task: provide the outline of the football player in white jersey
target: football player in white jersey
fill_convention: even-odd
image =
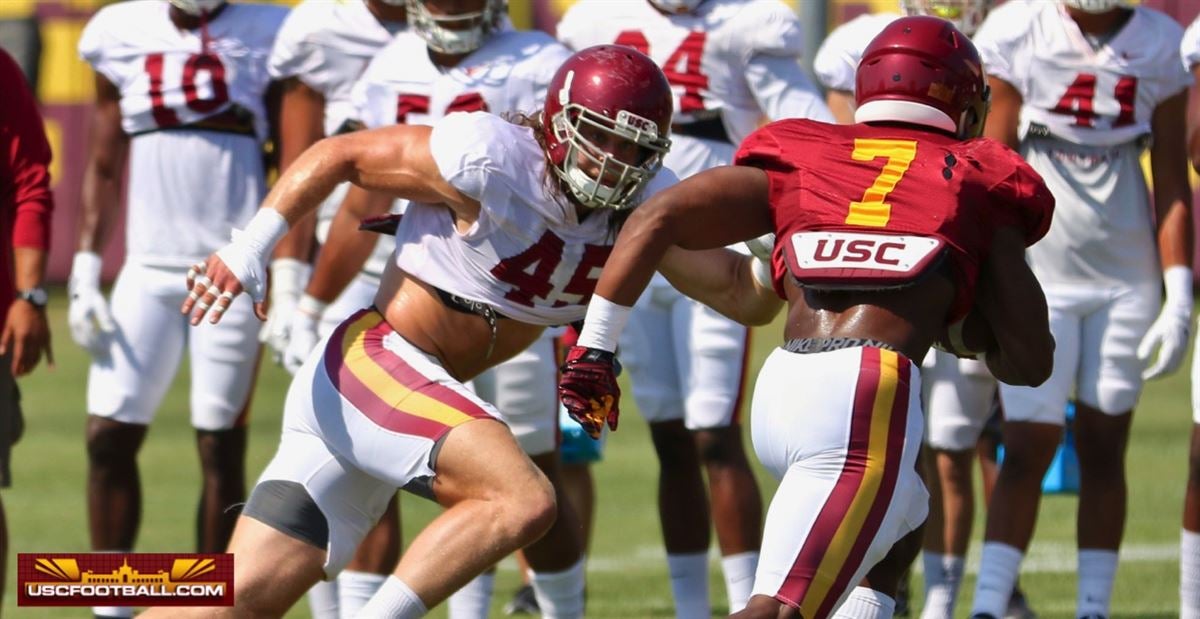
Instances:
[[[235,521],[228,508],[244,500],[245,427],[259,354],[258,327],[251,304],[242,301],[230,307],[225,323],[191,331],[172,307],[183,300],[177,280],[194,262],[222,245],[232,229],[249,221],[266,191],[261,144],[268,134],[268,91],[267,56],[286,9],[259,5],[227,5],[221,0],[139,0],[104,7],[88,23],[79,41],[79,54],[94,68],[97,94],[89,158],[83,186],[79,246],[71,272],[69,321],[74,339],[92,354],[87,396],[88,505],[92,548],[102,551],[129,551],[134,545],[141,513],[141,492],[136,459],[141,443],[187,348],[191,365],[191,413],[204,479],[198,522],[198,551],[219,552],[227,543]],[[126,260],[108,302],[100,291],[100,256],[120,215],[120,186],[128,159]],[[96,615],[129,616],[130,609],[99,608]]]
[[[515,31],[507,23],[506,4],[499,0],[448,2],[444,0],[413,0],[408,7],[411,30],[400,34],[376,55],[353,88],[356,118],[369,128],[403,124],[430,124],[452,112],[487,110],[498,114],[536,109],[544,99],[549,80],[571,52],[545,33]],[[477,395],[496,406],[521,446],[547,476],[558,492],[561,488],[557,447],[556,359],[552,334],[548,331],[526,350],[472,380]],[[374,267],[366,255],[377,236],[357,230],[359,220],[395,209],[392,197],[351,188],[344,208],[335,216],[313,276],[305,292],[305,305],[319,309],[340,293],[343,299],[353,288],[342,291],[367,260],[366,273],[377,281],[386,260]],[[546,616],[570,615],[583,606],[584,576],[577,518],[564,500],[555,527],[525,552],[531,563],[533,589]],[[477,579],[450,599],[450,611],[453,618],[486,617],[494,585],[491,571]],[[292,322],[292,341],[285,356],[288,364],[308,357],[316,339],[316,321],[305,313],[297,311]],[[350,308],[341,300],[324,310],[323,324],[333,315],[342,318],[372,302],[369,296]]]
[[[621,350],[621,360],[630,374],[635,402],[649,423],[660,466],[658,503],[677,617],[709,616],[708,552],[713,524],[716,528],[731,613],[743,608],[749,597],[760,548],[762,499],[743,447],[740,414],[747,372],[748,330],[678,291],[659,276],[639,301]],[[646,53],[663,67],[675,93],[675,119],[672,129],[673,146],[664,164],[683,178],[731,161],[737,143],[765,119],[796,118],[833,119],[798,63],[803,48],[802,29],[793,11],[777,0],[582,0],[567,10],[557,28],[557,37],[572,48],[611,43],[627,45]],[[709,480],[707,497],[702,466]]]
[[[994,96],[986,134],[1014,145],[1047,182],[1058,203],[1049,235],[1027,252],[1029,261],[1046,292],[1057,347],[1052,378],[1036,389],[1003,386],[1005,460],[989,505],[984,545],[972,612],[984,617],[1001,615],[1029,543],[1037,515],[1043,477],[1061,438],[1068,397],[1076,401],[1075,431],[1080,470],[1077,617],[1107,617],[1126,512],[1124,456],[1132,414],[1145,380],[1175,372],[1186,353],[1192,303],[1192,227],[1184,128],[1187,90],[1193,79],[1178,61],[1182,29],[1171,17],[1140,5],[1131,9],[1118,0],[1064,0],[1060,2],[1010,1],[993,10],[976,36]],[[1151,158],[1153,205],[1138,159],[1148,144]]]
[[[195,324],[220,321],[243,289],[262,307],[266,259],[289,225],[311,211],[341,180],[410,200],[396,230],[396,251],[388,264],[374,305],[345,320],[298,372],[288,395],[281,445],[249,498],[229,547],[238,561],[236,606],[225,613],[280,615],[316,580],[338,572],[398,487],[425,491],[447,508],[412,540],[388,582],[362,611],[362,616],[419,617],[499,559],[543,536],[555,519],[554,491],[499,419],[499,412],[464,386],[464,381],[527,348],[546,327],[580,319],[625,210],[674,180],[674,174],[659,171],[668,143],[672,93],[662,71],[648,58],[628,48],[601,45],[571,55],[551,80],[541,116],[507,120],[482,112],[447,115],[429,126],[397,125],[328,138],[304,153],[278,182],[251,223],[231,243],[192,269],[191,292],[182,309]],[[596,417],[617,413],[616,402],[597,403]],[[147,616],[181,616],[179,608],[150,611]],[[576,358],[567,362],[586,366],[588,359]],[[193,609],[206,616],[219,609]]]
[[[404,0],[307,0],[296,6],[281,26],[267,66],[271,77],[283,83],[278,144],[280,170],[285,170],[298,155],[321,138],[352,129],[353,111],[350,93],[353,84],[375,54],[405,25]],[[313,587],[308,596],[314,618],[353,616],[384,580],[399,556],[401,542],[397,500],[393,499],[379,524],[369,533],[353,559],[335,581],[324,581]],[[289,344],[291,319],[309,276],[315,228],[322,242],[330,220],[347,187],[343,186],[334,191],[315,217],[306,218],[280,242],[270,266],[272,286],[268,319],[260,336],[271,348],[278,362]],[[368,303],[374,288],[370,283],[351,287],[359,295],[350,303],[355,309]],[[391,250],[389,245],[381,242],[378,247],[384,256]]]
[[[1180,617],[1184,619],[1200,619],[1200,356],[1200,338],[1194,349],[1191,382],[1192,393],[1193,425],[1189,456],[1188,477],[1184,505],[1180,547]],[[1186,29],[1181,42],[1181,53],[1183,64],[1191,73],[1195,80],[1200,80],[1200,17]],[[1189,109],[1191,133],[1188,138],[1188,149],[1193,168],[1200,172],[1200,133],[1197,115],[1200,111],[1200,107],[1192,105]]]
[[[931,350],[922,365],[924,397],[927,417],[926,449],[922,456],[932,508],[925,524],[922,556],[925,591],[921,617],[925,619],[954,616],[974,519],[974,487],[972,467],[977,451],[986,459],[990,441],[979,442],[992,414],[998,384],[980,360],[958,359],[945,351]],[[854,122],[854,75],[867,42],[900,15],[893,13],[864,14],[836,28],[823,42],[814,60],[814,72],[826,90],[827,105],[842,124]],[[951,21],[962,33],[973,36],[993,4],[990,0],[902,0],[899,7],[907,15],[932,15]],[[1020,588],[1015,586],[1004,619],[1032,618],[1034,614]],[[989,457],[982,468],[986,502],[988,488],[995,482],[995,461]],[[897,609],[907,605],[903,599],[897,599]]]

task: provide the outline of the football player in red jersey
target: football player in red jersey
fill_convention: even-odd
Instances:
[[[1039,384],[1049,375],[1054,346],[1039,285],[1024,261],[1024,249],[1047,232],[1054,201],[1038,175],[1004,144],[980,138],[988,103],[987,87],[975,46],[947,21],[928,17],[904,17],[887,26],[867,48],[857,74],[857,125],[833,125],[807,120],[777,121],[743,141],[733,166],[705,171],[654,197],[630,217],[599,280],[577,346],[569,351],[559,389],[565,405],[589,429],[616,418],[609,358],[631,306],[669,248],[709,249],[773,231],[777,236],[769,270],[728,269],[726,278],[684,291],[719,305],[724,294],[749,302],[770,286],[789,303],[785,343],[773,352],[760,371],[752,405],[752,436],[759,459],[782,480],[768,513],[753,598],[739,617],[803,616],[890,617],[897,578],[919,549],[918,528],[926,517],[928,496],[915,468],[923,431],[918,360],[939,340],[963,354],[982,353],[994,376],[1013,384]],[[729,203],[742,207],[738,217],[725,217]],[[750,290],[747,272],[761,279]]]
[[[288,394],[280,446],[249,497],[229,546],[238,563],[235,608],[193,610],[198,614],[281,616],[316,580],[336,575],[399,487],[426,494],[447,508],[414,538],[386,583],[361,611],[361,616],[418,617],[507,554],[542,537],[555,520],[554,490],[499,420],[499,412],[462,383],[527,348],[547,327],[580,319],[625,210],[676,179],[661,168],[671,116],[671,87],[652,60],[629,48],[599,45],[570,55],[550,82],[542,116],[512,123],[485,112],[450,114],[428,126],[396,125],[327,138],[306,151],[281,178],[250,225],[228,245],[192,269],[191,296],[182,309],[194,323],[220,321],[231,300],[247,289],[262,309],[266,260],[278,240],[342,180],[411,200],[396,229],[396,251],[388,262],[374,305],[346,319],[299,369]],[[177,607],[158,616],[181,616]]]

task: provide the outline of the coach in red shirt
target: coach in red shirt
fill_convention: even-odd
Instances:
[[[49,170],[51,152],[36,103],[17,64],[6,52],[0,49],[0,316],[3,320],[0,336],[0,488],[8,487],[11,481],[10,462],[11,447],[19,437],[23,426],[19,392],[14,379],[33,371],[45,353],[49,364],[53,363],[46,311],[47,295],[42,287],[50,238],[50,220],[53,207]],[[2,599],[7,559],[7,527],[0,503],[0,595]]]

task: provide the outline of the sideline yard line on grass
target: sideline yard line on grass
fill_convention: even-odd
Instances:
[[[634,548],[632,552],[619,555],[603,554],[588,557],[587,572],[606,573],[623,573],[633,571],[657,571],[665,568],[665,552],[661,546],[641,545]],[[1037,543],[1022,564],[1022,573],[1074,573],[1077,567],[1075,549],[1073,545],[1058,543]],[[1179,558],[1179,548],[1177,544],[1127,544],[1121,549],[1120,562],[1125,563],[1177,562]],[[966,569],[968,574],[977,574],[979,565],[978,549],[973,545],[969,554]],[[518,569],[515,560],[508,558],[500,563],[499,569],[514,572]],[[920,559],[914,563],[914,573],[921,573],[922,565]],[[714,552],[710,552],[710,559],[715,565],[719,563],[719,556]]]

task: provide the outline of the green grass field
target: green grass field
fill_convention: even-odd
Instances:
[[[87,356],[70,340],[65,320],[67,302],[59,290],[50,308],[59,365],[52,372],[42,368],[22,382],[27,429],[14,454],[14,487],[3,492],[11,542],[4,614],[19,617],[91,617],[88,609],[17,608],[15,604],[15,552],[86,552],[88,545],[84,495],[85,463],[83,438]],[[1178,617],[1178,538],[1190,423],[1187,366],[1175,376],[1149,386],[1137,413],[1128,457],[1130,485],[1129,518],[1112,610],[1115,617]],[[599,498],[596,533],[589,568],[589,617],[674,617],[654,501],[657,468],[646,428],[627,397],[621,430],[610,438],[605,461],[595,468]],[[137,551],[188,552],[193,549],[194,510],[198,495],[198,466],[186,414],[187,376],[183,372],[161,408],[141,455],[144,495],[143,521]],[[1053,495],[1043,500],[1040,522],[1021,582],[1042,618],[1073,617],[1075,593],[1074,497]],[[265,362],[255,397],[248,468],[252,481],[275,450],[287,373]],[[403,495],[404,531],[410,536],[434,515],[437,507],[413,496]],[[519,580],[511,558],[500,565],[493,616],[497,616]],[[755,368],[779,336],[779,325],[760,331],[754,349]],[[715,558],[710,573],[715,612],[724,614],[724,586]],[[974,556],[962,599],[969,600],[977,560]],[[775,482],[760,472],[765,497],[773,494]],[[307,604],[301,601],[288,617],[308,617]],[[913,574],[913,592],[921,591],[920,574]],[[445,617],[444,609],[436,609],[430,616]],[[961,616],[966,616],[967,602],[960,602]]]

